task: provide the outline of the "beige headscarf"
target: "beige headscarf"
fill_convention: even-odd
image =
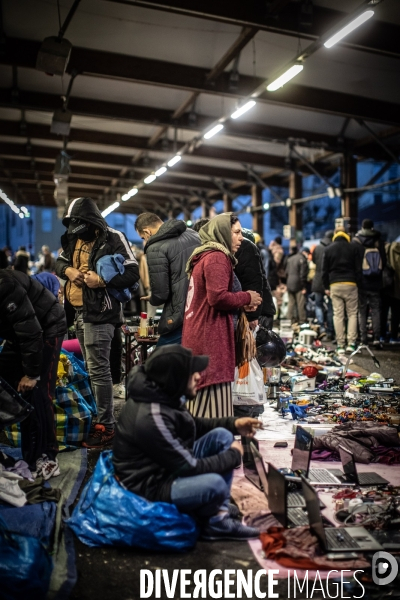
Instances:
[[[187,262],[186,269],[189,279],[193,268],[192,262],[193,258],[199,254],[209,251],[214,250],[220,251],[229,257],[232,263],[233,267],[238,263],[232,252],[231,213],[222,213],[212,219],[200,229],[199,233],[202,244],[194,250]]]

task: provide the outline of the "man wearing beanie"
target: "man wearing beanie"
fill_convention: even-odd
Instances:
[[[110,442],[114,436],[113,385],[109,360],[111,345],[116,327],[122,324],[122,304],[115,295],[116,291],[132,287],[139,279],[138,265],[127,239],[123,233],[108,227],[96,204],[91,198],[82,197],[73,200],[68,206],[62,221],[67,230],[61,238],[62,252],[56,262],[56,273],[59,278],[67,280],[64,288],[66,297],[75,310],[75,328],[90,378],[98,409],[98,423],[93,427],[88,440],[82,444],[89,448],[100,448]],[[120,254],[123,260],[123,272],[114,276],[106,283],[96,271],[98,260]]]
[[[208,356],[193,356],[191,351],[177,344],[157,348],[144,365],[133,367],[128,380],[128,401],[120,413],[113,445],[113,461],[116,475],[124,486],[132,492],[153,502],[161,501],[174,504],[180,512],[190,514],[197,519],[204,539],[247,540],[259,536],[258,529],[243,526],[238,518],[239,512],[236,506],[229,503],[233,469],[240,464],[243,452],[241,444],[234,440],[234,435],[243,435],[251,438],[260,424],[258,420],[247,417],[206,418],[192,417],[184,405],[186,401],[195,397],[201,373],[208,365]]]
[[[355,351],[358,331],[357,325],[358,303],[358,287],[361,282],[361,262],[358,250],[350,241],[350,237],[343,228],[336,228],[331,244],[327,247],[324,254],[322,278],[326,294],[332,298],[334,326],[337,342],[337,353],[342,354]],[[345,320],[346,314],[348,319],[347,330],[347,348],[346,341]]]

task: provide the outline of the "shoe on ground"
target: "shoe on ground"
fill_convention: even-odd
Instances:
[[[125,399],[125,387],[123,383],[118,383],[120,384],[114,384],[113,387],[113,397],[119,399]]]
[[[244,525],[239,521],[228,516],[227,516],[221,520],[211,524],[210,523],[204,527],[201,533],[201,538],[207,540],[221,540],[244,541],[251,539],[257,539],[261,532],[256,528],[248,527]]]
[[[60,471],[58,461],[57,459],[53,460],[49,459],[44,453],[43,456],[43,461],[41,467],[41,474],[44,480],[48,480],[52,477],[60,476]]]
[[[398,338],[394,339],[396,338],[390,338],[389,343],[390,344],[394,345],[396,344],[400,344],[400,339]]]
[[[337,354],[340,355],[346,354],[345,353],[346,351],[344,347],[340,346],[338,346],[337,349]]]
[[[373,348],[376,349],[382,349],[383,347],[383,345],[380,340],[374,340],[372,344]]]
[[[101,424],[96,424],[94,427],[94,432],[90,434],[87,440],[81,444],[82,446],[88,448],[101,448],[105,446],[110,444],[114,438],[115,432],[114,428],[107,428]]]
[[[357,348],[358,347],[354,344],[351,344],[347,345],[347,346],[345,350],[346,352],[350,353],[354,352]]]
[[[235,504],[231,503],[229,503],[228,506],[228,516],[233,519],[241,519],[242,514],[241,514],[240,510]]]

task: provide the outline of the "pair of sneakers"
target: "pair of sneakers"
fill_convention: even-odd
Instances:
[[[58,462],[57,457],[55,460],[51,460],[46,454],[42,454],[42,457],[38,458],[36,462],[36,477],[43,477],[44,480],[48,480],[52,477],[60,476],[60,471]]]
[[[343,346],[338,346],[336,351],[338,355],[343,355],[346,353],[351,353],[355,351],[357,347],[357,346],[353,344],[350,344],[345,347]]]
[[[261,532],[256,528],[246,526],[241,523],[241,515],[239,509],[233,504],[229,504],[227,513],[225,517],[217,521],[213,522],[212,519],[202,528],[201,535],[202,539],[211,541],[218,540],[245,541],[252,539],[257,539]]]

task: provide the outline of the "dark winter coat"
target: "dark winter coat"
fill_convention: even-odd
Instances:
[[[323,283],[322,277],[323,267],[323,261],[324,253],[327,247],[332,243],[332,239],[325,237],[320,242],[315,248],[312,255],[312,260],[316,266],[315,270],[315,274],[312,283],[312,291],[323,294],[326,289]]]
[[[368,248],[375,248],[379,250],[382,262],[382,272],[378,275],[375,276],[371,275],[370,276],[362,275],[360,288],[367,291],[376,292],[382,290],[382,273],[387,261],[384,243],[381,237],[380,232],[368,229],[361,229],[356,235],[352,242],[358,250],[361,264],[363,260],[365,251]]]
[[[15,255],[15,259],[13,265],[15,270],[28,274],[29,272],[29,268],[30,254],[27,252],[23,250],[18,250]]]
[[[329,289],[329,286],[334,283],[355,283],[359,286],[361,282],[361,276],[362,276],[360,255],[354,243],[349,243],[344,236],[338,236],[329,247],[327,247],[324,253],[323,264],[323,273],[322,278],[325,289]]]
[[[125,270],[123,274],[117,275],[103,288],[93,288],[83,285],[83,321],[89,323],[100,323],[119,324],[123,323],[122,314],[122,305],[113,295],[108,293],[108,288],[121,289],[130,288],[139,280],[139,271],[137,262],[133,254],[126,237],[123,233],[109,227],[92,199],[88,198],[77,198],[70,203],[62,222],[67,228],[71,217],[75,217],[95,225],[99,232],[89,258],[89,269],[96,272],[96,265],[99,259],[108,255],[120,254],[124,256],[125,260],[124,266]],[[56,275],[62,279],[69,279],[64,272],[68,267],[72,267],[72,259],[77,237],[66,232],[61,238],[61,242],[63,250],[56,262]],[[70,285],[68,280],[65,286]]]
[[[54,295],[39,282],[20,272],[7,269],[0,269],[0,337],[7,340],[16,342],[22,357],[22,366],[24,374],[30,377],[39,377],[42,367],[42,360],[43,338],[63,337],[67,330],[65,312]]]
[[[265,271],[259,247],[247,239],[243,239],[241,246],[235,255],[238,262],[235,268],[235,273],[239,280],[243,291],[257,291],[262,297],[263,301],[256,311],[245,313],[249,321],[257,320],[261,316],[273,316],[275,313],[275,307],[272,298],[271,291]]]
[[[153,381],[149,379],[143,366],[137,366],[131,371],[128,381],[128,400],[122,410],[117,424],[113,446],[113,459],[116,475],[129,490],[151,501],[160,501],[171,502],[170,492],[173,481],[180,477],[188,477],[208,473],[227,473],[240,464],[241,460],[239,451],[231,448],[217,455],[204,458],[195,458],[193,452],[194,441],[217,427],[223,427],[237,435],[234,417],[212,419],[202,418],[193,418],[182,403],[181,399],[172,399]],[[187,382],[189,378],[189,370],[182,377],[182,381]]]
[[[161,335],[169,333],[182,326],[186,298],[189,282],[185,269],[187,261],[195,248],[201,245],[199,234],[188,228],[183,221],[173,219],[164,223],[155,235],[151,236],[145,246],[144,251],[146,255],[150,281],[151,294],[150,303],[154,306],[165,305],[160,321],[158,330]]]
[[[296,253],[296,254],[289,256],[287,260],[286,271],[286,283],[288,292],[296,293],[306,288],[307,284],[308,266],[308,262],[305,256],[301,253]]]

